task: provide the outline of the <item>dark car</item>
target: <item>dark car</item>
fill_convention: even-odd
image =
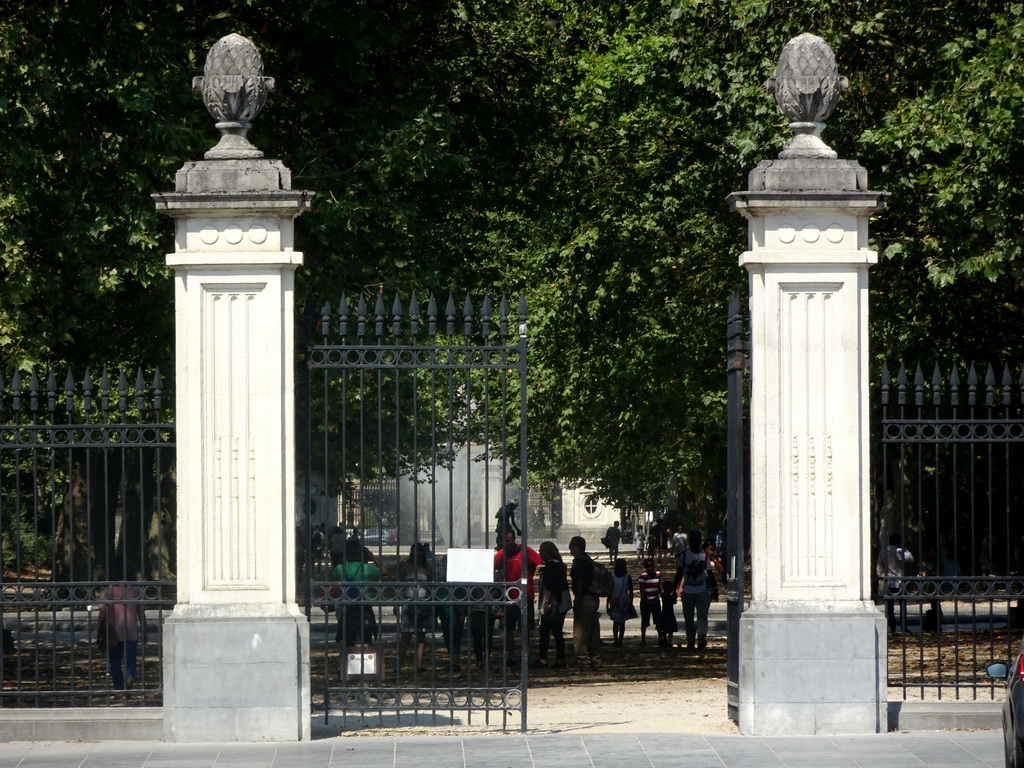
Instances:
[[[370,528],[363,531],[361,538],[363,545],[369,547],[373,547],[395,545],[397,541],[397,534],[395,529],[381,528]]]
[[[1015,660],[1009,667],[1001,662],[987,666],[987,673],[991,678],[1007,680],[1006,694],[1002,712],[1005,755],[1005,765],[1009,768],[1024,768],[1024,639],[1023,637]]]

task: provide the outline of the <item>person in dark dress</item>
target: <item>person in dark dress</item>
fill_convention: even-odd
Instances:
[[[555,648],[555,661],[549,665],[553,668],[566,667],[565,642],[563,631],[566,614],[571,606],[571,597],[567,569],[554,542],[546,541],[540,545],[539,553],[544,565],[541,571],[539,593],[540,633],[538,658],[533,667],[549,667],[547,658],[550,641],[553,636]]]

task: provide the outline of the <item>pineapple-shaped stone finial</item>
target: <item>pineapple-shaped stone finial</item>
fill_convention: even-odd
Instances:
[[[263,76],[263,64],[260,54],[252,42],[238,34],[230,34],[217,41],[209,51],[204,69],[204,76],[193,78],[193,90],[201,92],[206,106],[221,134],[220,142],[205,155],[206,159],[227,159],[260,158],[264,155],[245,138],[252,121],[263,107],[268,94],[275,87],[273,78]]]
[[[779,107],[790,121],[790,127],[795,133],[794,139],[780,155],[781,158],[836,158],[836,153],[821,140],[820,135],[825,126],[824,122],[832,113],[840,96],[849,86],[847,78],[839,76],[833,51],[823,39],[807,32],[790,40],[781,52],[775,77],[769,79],[766,85],[768,92],[774,94]]]

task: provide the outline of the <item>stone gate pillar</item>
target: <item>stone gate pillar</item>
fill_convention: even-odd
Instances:
[[[870,598],[868,447],[868,270],[878,258],[868,247],[868,216],[884,206],[886,193],[868,190],[865,170],[857,162],[840,160],[819,135],[847,82],[837,74],[834,55],[823,39],[804,33],[783,47],[776,76],[768,83],[796,136],[776,160],[764,160],[749,175],[749,190],[729,195],[730,206],[749,221],[748,249],[739,259],[749,272],[751,332],[751,533],[752,601],[740,622],[739,726],[741,733],[755,735],[873,733],[886,729],[886,624]]]
[[[175,271],[178,512],[177,529],[177,605],[164,626],[164,730],[167,741],[286,741],[310,739],[309,625],[295,602],[295,559],[293,413],[293,276],[303,257],[293,249],[293,220],[310,207],[311,193],[291,189],[290,171],[279,161],[266,159],[244,136],[273,85],[252,42],[234,34],[217,41],[208,55],[204,77],[194,81],[223,136],[202,161],[186,163],[177,173],[175,192],[154,195],[157,209],[175,219],[175,252],[166,258]]]

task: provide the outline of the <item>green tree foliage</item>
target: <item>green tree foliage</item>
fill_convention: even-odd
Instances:
[[[0,22],[0,249],[6,279],[0,288],[0,361],[24,364],[54,356],[73,363],[116,356],[131,363],[170,349],[171,299],[163,254],[171,248],[169,225],[154,214],[147,194],[171,187],[174,168],[215,142],[213,127],[188,86],[212,41],[231,31],[253,38],[278,86],[251,135],[258,147],[292,167],[296,185],[318,193],[315,209],[299,220],[302,290],[322,298],[425,289],[528,294],[531,326],[531,470],[536,478],[593,482],[605,497],[628,507],[660,503],[666,478],[675,474],[692,505],[712,510],[721,502],[725,297],[746,278],[735,262],[745,240],[745,223],[726,209],[725,195],[746,186],[746,172],[787,142],[786,122],[762,87],[786,41],[807,30],[829,41],[852,84],[824,135],[841,156],[861,160],[875,188],[892,191],[891,205],[872,225],[883,260],[872,272],[875,355],[928,355],[960,359],[1020,354],[1021,140],[1012,119],[1021,112],[1020,3],[944,0],[928,4],[815,0],[795,5],[767,0],[616,2],[612,0],[397,0],[307,1],[199,0],[157,7],[144,2],[70,3],[15,1]]]
[[[1018,170],[1024,162],[1024,146],[1015,122],[1024,104],[1024,63],[1020,56],[1024,34],[1024,17],[1020,3],[958,4],[940,27],[925,35],[928,45],[908,51],[907,58],[928,66],[898,80],[911,86],[893,94],[892,104],[865,129],[860,140],[885,188],[893,192],[890,209],[875,230],[886,257],[872,275],[876,289],[874,334],[879,347],[904,351],[911,359],[950,358],[957,362],[1008,359],[1019,364],[1022,348],[1019,332],[1024,268],[1020,250],[1024,239],[1024,203]],[[893,27],[903,20],[892,13],[879,15],[853,28],[859,35],[872,38],[875,46],[894,45],[902,33]]]
[[[136,362],[166,360],[171,334],[171,286],[161,258],[169,243],[164,225],[148,203],[149,192],[165,187],[182,158],[199,147],[188,139],[197,116],[192,99],[178,86],[195,66],[194,46],[202,43],[183,10],[130,1],[117,4],[45,2],[7,3],[0,22],[0,180],[0,358],[7,370],[12,365],[71,363],[80,370],[91,360]]]

